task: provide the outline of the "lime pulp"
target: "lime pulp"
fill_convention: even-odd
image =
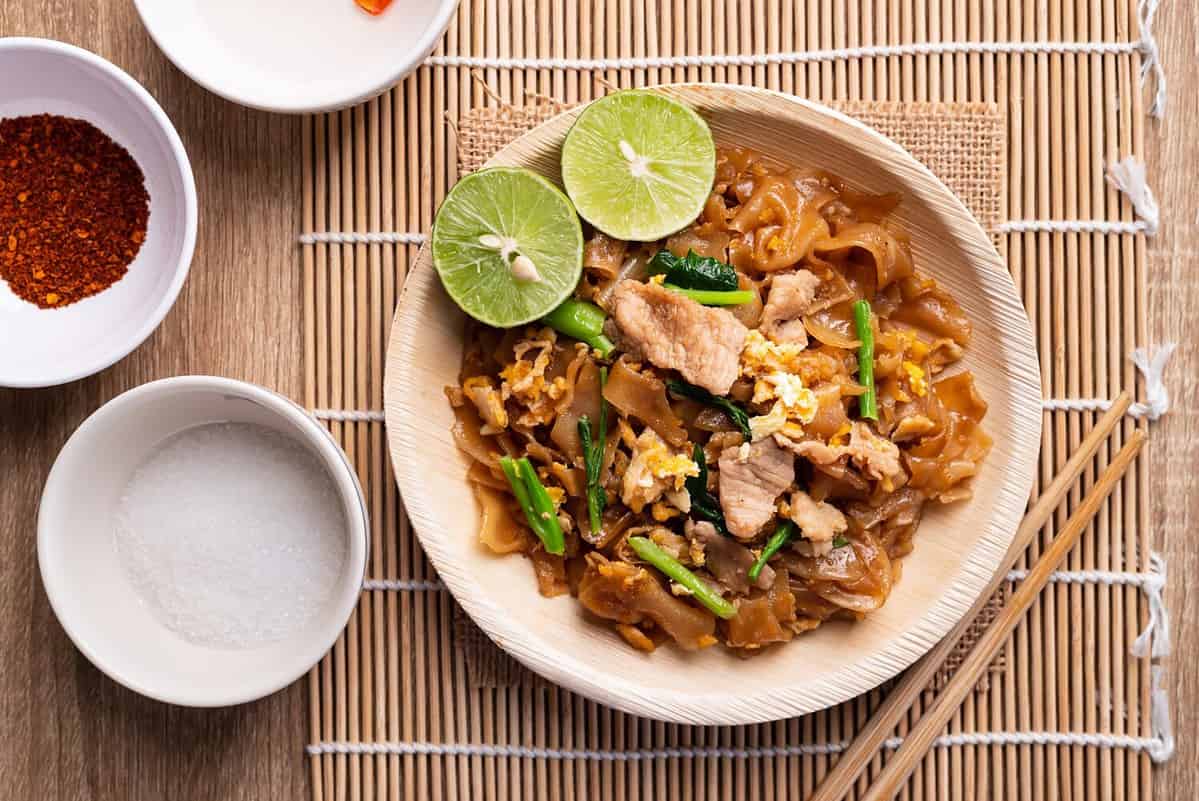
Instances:
[[[558,307],[574,290],[582,274],[583,235],[578,215],[566,195],[546,179],[526,169],[499,167],[476,172],[461,179],[447,195],[434,222],[430,244],[433,263],[448,294],[467,314],[484,323],[503,329],[534,321]]]
[[[591,103],[579,116],[566,137],[560,158],[565,189],[582,218],[612,238],[635,241],[654,241],[674,233],[691,223],[700,214],[711,190],[715,172],[715,146],[707,123],[694,110],[654,90],[627,90],[612,94]]]

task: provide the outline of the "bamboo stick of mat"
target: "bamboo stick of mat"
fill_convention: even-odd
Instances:
[[[999,568],[988,585],[967,613],[942,641],[906,672],[851,744],[829,771],[808,801],[840,801],[847,793],[853,782],[879,750],[927,686],[976,616],[1006,579],[1008,572],[1047,521],[1096,452],[1122,420],[1131,402],[1130,394],[1125,390],[1116,399],[1025,516]],[[1103,494],[1093,491],[1092,496],[1101,499]],[[954,679],[963,672],[960,667]]]
[[[940,732],[987,667],[994,655],[1048,582],[1051,574],[1067,556],[1111,492],[1121,480],[1143,445],[1145,434],[1144,429],[1136,429],[1113,459],[1077,510],[1038,560],[949,683],[905,738],[904,742],[860,801],[891,801],[906,781],[911,772],[924,757]]]

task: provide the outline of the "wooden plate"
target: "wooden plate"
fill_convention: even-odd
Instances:
[[[949,630],[974,601],[998,565],[1022,516],[1033,478],[1041,430],[1040,373],[1030,325],[1012,281],[987,235],[959,200],[941,182],[897,144],[857,122],[823,106],[766,90],[714,85],[672,85],[658,89],[695,107],[708,121],[718,143],[747,145],[781,162],[826,168],[861,189],[902,192],[904,200],[894,215],[910,234],[917,267],[932,275],[958,299],[975,327],[964,361],[991,407],[985,423],[996,444],[975,483],[972,501],[929,509],[920,527],[914,552],[903,560],[903,576],[884,607],[858,623],[834,622],[748,660],[716,647],[692,654],[667,646],[648,656],[630,648],[608,627],[588,622],[573,598],[542,599],[526,558],[493,556],[476,542],[477,510],[465,475],[467,460],[457,451],[449,431],[453,418],[442,388],[456,382],[465,318],[440,288],[426,247],[408,278],[392,328],[385,380],[386,414],[393,465],[410,519],[427,554],[459,603],[496,643],[529,668],[571,690],[624,711],[663,720],[696,724],[741,724],[787,718],[831,706],[873,688],[913,663]],[[578,109],[550,120],[503,149],[488,164],[522,165],[558,181],[559,147]]]

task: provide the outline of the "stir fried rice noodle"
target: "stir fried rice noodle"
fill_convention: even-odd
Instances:
[[[906,234],[887,219],[900,197],[863,194],[822,171],[781,167],[746,149],[719,149],[715,185],[701,214],[689,227],[660,243],[628,243],[591,233],[576,296],[597,303],[608,315],[606,331],[618,347],[608,358],[543,325],[501,331],[474,323],[469,332],[458,385],[446,389],[456,417],[453,434],[470,461],[469,476],[481,509],[480,541],[492,552],[527,556],[542,596],[573,595],[596,620],[612,627],[632,647],[649,652],[666,641],[690,651],[720,643],[744,655],[790,639],[834,617],[858,619],[883,606],[899,577],[927,503],[962,502],[992,443],[980,425],[987,408],[969,372],[947,371],[970,345],[971,325],[956,302],[933,280],[916,272]],[[751,302],[726,308],[707,307],[674,292],[649,275],[649,261],[662,248],[682,258],[690,252],[732,264]],[[551,555],[530,529],[498,463],[502,456],[529,457],[548,492],[565,536],[565,555]],[[638,559],[627,540],[638,535],[656,544],[736,607],[736,615],[719,619],[682,587]],[[602,401],[609,410],[600,475],[606,502],[599,531],[590,526],[579,418],[599,419]],[[859,415],[858,348],[852,305],[861,298],[871,303],[878,420],[863,420]],[[678,380],[734,402],[749,418],[750,438],[724,408],[667,390]],[[750,568],[782,521],[793,521],[796,534],[751,581]],[[719,503],[720,526],[701,514],[687,484],[706,474],[706,507]]]

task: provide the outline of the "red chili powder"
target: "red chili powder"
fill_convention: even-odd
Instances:
[[[52,115],[37,115],[0,120],[0,276],[17,296],[46,309],[65,306],[106,289],[124,276],[145,240],[149,213],[149,200],[142,171],[129,152],[87,121]]]

